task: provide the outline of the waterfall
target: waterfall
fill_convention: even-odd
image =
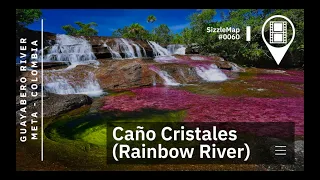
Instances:
[[[170,53],[171,54],[176,54],[185,55],[186,46],[185,48],[183,45],[179,44],[171,44],[173,45],[169,45],[168,44],[167,49]]]
[[[125,58],[136,58],[135,53],[133,48],[129,43],[128,41],[122,38],[118,39],[116,39],[116,41],[119,45],[121,49],[121,53],[122,51],[125,55]]]
[[[224,81],[228,79],[227,76],[215,65],[213,64],[209,66],[199,65],[195,68],[197,73],[203,80],[211,82],[217,82]]]
[[[152,48],[154,56],[167,56],[172,54],[166,49],[160,46],[160,45],[153,41],[147,41],[150,47]]]
[[[153,71],[159,75],[164,81],[164,83],[165,85],[174,86],[180,85],[180,83],[176,82],[174,78],[171,76],[165,71],[161,70],[155,66],[150,66],[149,69]]]
[[[147,54],[144,48],[140,45],[139,45],[142,49],[143,51],[143,55],[144,53],[143,57],[147,57]]]
[[[105,47],[107,47],[112,56],[112,59],[123,59],[121,55],[120,56],[120,51],[123,53],[124,53],[125,57],[123,58],[127,59],[138,58],[146,57],[147,55],[145,49],[139,44],[129,39],[120,38],[116,38],[118,39],[115,39],[116,45],[112,47],[108,46],[105,41],[102,46]],[[142,48],[143,53],[142,55],[141,50]],[[119,51],[119,46],[120,48],[121,49]]]
[[[170,56],[174,54],[176,54],[185,55],[185,51],[186,47],[182,46],[184,45],[176,44],[168,45],[167,48],[168,49],[164,48],[155,42],[153,41],[147,41],[147,42],[152,49],[153,51],[154,56]]]
[[[88,41],[83,38],[79,38],[62,34],[57,34],[56,37],[56,44],[55,44],[49,49],[48,53],[44,57],[44,61],[66,61],[72,64],[80,64],[86,61],[95,60],[97,59],[92,51],[92,48]]]
[[[109,46],[105,43],[107,42],[104,42],[102,46],[105,47],[107,47],[112,56],[112,59],[122,59],[122,58],[119,52],[118,52],[114,50]]]
[[[235,63],[231,62],[228,63],[230,64],[232,68],[231,67],[231,71],[236,72],[245,72],[245,70],[246,69],[242,68]]]
[[[141,50],[139,46],[136,44],[132,42],[132,45],[136,48],[137,56],[140,58],[142,58]]]
[[[122,55],[121,57],[120,53],[117,52],[112,49],[111,47],[107,46],[108,49],[112,56],[112,59],[122,59]]]
[[[93,73],[89,71],[87,79],[79,85],[75,85],[69,82],[73,82],[72,80],[68,81],[68,78],[62,76],[56,75],[45,76],[44,81],[45,79],[45,90],[51,93],[60,94],[85,94],[92,97],[96,97],[102,95],[103,91],[100,86]]]

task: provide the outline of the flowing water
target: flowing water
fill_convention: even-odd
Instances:
[[[116,39],[116,41],[119,45],[122,53],[123,52],[125,54],[125,58],[131,59],[132,58],[136,58],[135,53],[133,48],[126,39],[122,38],[118,38],[120,39]]]
[[[44,76],[45,85],[44,89],[48,92],[58,94],[85,94],[92,97],[96,97],[101,95],[104,94],[104,93],[99,84],[97,80],[92,72],[89,72],[87,78],[82,82],[78,84],[74,84],[74,82],[70,79],[60,74],[52,74],[49,76]]]
[[[70,66],[64,69],[54,70],[45,70],[44,79],[45,91],[58,94],[86,94],[93,97],[95,96],[99,96],[104,93],[100,86],[93,73],[91,72],[88,73],[86,78],[82,82],[74,83],[73,78],[70,78],[65,75],[68,71],[74,68],[78,65],[89,65],[93,64],[96,65],[100,65],[96,58],[88,41],[84,39],[66,35],[57,35],[56,38],[55,44],[49,49],[48,53],[44,57],[44,61],[51,62],[57,61],[61,61],[70,63]]]
[[[137,55],[140,59],[142,56],[140,47],[136,44],[133,43],[132,45],[136,48]]]
[[[190,56],[190,59],[195,60],[199,60],[199,61],[203,60],[207,60],[203,57],[199,56]]]
[[[67,70],[75,67],[79,64],[87,64],[96,59],[92,51],[91,45],[85,39],[64,35],[57,35],[56,44],[53,45],[45,59],[49,61],[67,61],[72,64],[64,70]],[[45,77],[46,81],[46,90],[53,93],[62,94],[87,94],[91,96],[100,96],[103,92],[92,71],[83,82],[76,85],[72,84],[72,80],[61,74],[57,73],[49,77]],[[140,58],[148,56],[145,49],[139,44],[131,40],[122,38],[115,38],[116,45],[112,47],[103,42],[102,46],[107,47],[111,54],[113,59],[122,59]],[[154,60],[161,63],[165,63],[168,61],[177,61],[178,59],[171,55],[176,54],[185,54],[185,46],[178,44],[167,45],[167,49],[152,41],[146,41],[152,49],[155,57]],[[203,65],[194,65],[197,75],[207,82],[218,82],[228,80],[227,76],[215,65]],[[155,66],[153,66],[148,68],[158,74],[163,80],[165,85],[174,86],[181,85],[169,73]],[[200,56],[191,56],[191,60],[206,60]],[[241,69],[236,65],[232,63],[232,71],[238,71]],[[183,79],[186,79],[185,75],[180,68],[178,71]],[[155,76],[152,77],[153,86],[157,85]],[[123,58],[120,53],[123,53],[125,57]]]
[[[129,43],[130,41],[130,45],[131,43],[133,47],[134,46],[136,50],[136,53],[138,58],[142,58],[143,56],[141,52],[141,50],[140,46],[135,43],[133,42],[135,41],[130,40]]]
[[[149,69],[153,71],[159,75],[164,81],[164,84],[166,85],[173,86],[177,86],[181,84],[177,82],[176,82],[174,78],[167,73],[166,71],[162,70],[161,71],[158,67],[152,66],[150,66]]]
[[[56,44],[55,44],[49,49],[48,54],[44,55],[44,61],[52,62],[53,61],[61,61],[68,62],[71,64],[81,64],[86,61],[92,60],[96,60],[96,58],[93,52],[92,53],[92,48],[88,41],[82,38],[79,38],[62,34],[58,34],[57,36],[56,34]]]
[[[107,47],[112,56],[112,59],[122,59],[122,58],[119,52],[118,52],[114,50],[109,46],[105,43],[107,42],[104,42],[103,47]]]
[[[168,45],[167,48],[170,53],[170,54],[174,55],[173,54],[185,55],[185,53],[186,47],[180,44],[171,44],[173,45]]]
[[[140,45],[138,45],[142,48],[143,52],[143,57],[147,57],[147,54],[144,48]]]
[[[210,66],[206,65],[200,65],[195,68],[197,73],[203,80],[211,82],[219,82],[227,80],[228,78],[216,65],[212,64]]]
[[[239,72],[244,71],[244,69],[240,67],[236,64],[232,62],[228,63],[230,64],[232,68],[230,69],[234,72]]]
[[[147,41],[150,47],[152,48],[154,56],[167,56],[172,54],[166,49],[161,46],[155,42],[153,41]]]

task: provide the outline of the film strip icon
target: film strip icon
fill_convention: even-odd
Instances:
[[[270,44],[286,44],[287,42],[287,22],[285,21],[270,21]]]

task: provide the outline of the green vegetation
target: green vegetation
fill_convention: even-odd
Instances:
[[[87,24],[85,24],[81,22],[75,22],[75,24],[79,26],[80,29],[77,29],[71,25],[66,25],[61,28],[64,30],[65,30],[67,35],[80,36],[94,36],[98,34],[98,31],[93,28],[98,26],[95,22],[91,22]]]
[[[282,67],[303,67],[304,63],[304,9],[264,9],[260,10],[254,9],[247,9],[229,10],[227,13],[221,12],[221,21],[215,21],[213,20],[217,13],[215,9],[205,9],[192,14],[189,17],[190,26],[183,29],[180,33],[174,34],[166,24],[162,24],[149,31],[137,23],[124,27],[113,32],[113,37],[124,37],[155,41],[163,45],[170,44],[183,44],[190,45],[194,43],[198,45],[200,54],[210,54],[214,53],[228,60],[242,65],[258,67],[265,66],[271,66],[275,65],[273,58],[262,40],[261,32],[262,26],[265,20],[273,15],[279,14],[288,17],[294,24],[296,32],[295,39],[291,45],[281,64]],[[218,33],[207,33],[207,27],[213,27],[217,28],[222,27],[235,27],[240,29],[240,40],[218,40]],[[246,26],[251,26],[251,41],[249,42],[245,41]],[[146,20],[151,23],[157,19],[151,14]],[[268,28],[265,29],[267,35]]]
[[[42,13],[40,9],[16,9],[16,33],[20,32],[23,29],[28,25],[31,24],[36,21],[39,20],[42,15]]]
[[[67,142],[74,141],[85,142],[91,144],[90,146],[106,146],[106,137],[107,133],[106,123],[112,121],[113,124],[117,124],[119,122],[177,122],[181,121],[185,116],[185,111],[158,111],[150,109],[151,110],[145,110],[142,112],[123,113],[119,114],[115,113],[95,114],[91,114],[78,116],[66,115],[60,118],[51,124],[46,128],[45,132],[48,138],[58,142]]]
[[[152,34],[152,38],[149,40],[155,41],[161,44],[168,44],[172,42],[173,38],[172,32],[171,31],[167,25],[163,24],[159,25],[159,27],[157,27],[153,30],[151,36]]]
[[[248,66],[264,66],[274,62],[272,56],[262,40],[261,31],[264,21],[273,15],[280,14],[289,18],[294,24],[296,31],[296,37],[283,61],[282,65],[287,66],[303,66],[304,60],[303,54],[304,54],[304,9],[288,9],[284,10],[280,9],[276,10],[263,10],[242,9],[238,10],[230,10],[228,14],[224,15],[224,19],[220,22],[209,22],[215,15],[214,10],[207,10],[200,13],[197,13],[191,16],[191,28],[193,33],[192,38],[194,42],[198,43],[201,48],[200,51],[206,53],[214,52],[223,57],[231,61]],[[242,40],[232,41],[234,40],[218,40],[218,33],[202,33],[204,28],[209,26],[212,27],[237,27],[241,30],[240,35]],[[250,42],[244,41],[245,33],[245,26],[251,26],[252,28],[251,32],[252,36]],[[266,33],[269,28],[265,28]],[[214,42],[216,43],[209,43]]]
[[[152,23],[156,21],[157,20],[155,16],[153,15],[149,15],[147,18],[147,22],[150,23]]]

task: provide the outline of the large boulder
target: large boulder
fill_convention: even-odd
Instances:
[[[51,117],[59,115],[72,110],[80,107],[84,105],[88,105],[92,103],[92,99],[89,96],[81,94],[73,94],[63,95],[47,93],[44,93],[43,108],[43,117]],[[35,98],[32,98],[28,92],[28,98],[24,98],[28,101],[26,106],[21,106],[19,101],[25,99],[18,96],[16,96],[16,123],[18,124],[20,121],[20,114],[27,116],[27,120],[31,120],[30,117],[32,113],[37,112],[39,118],[41,115],[41,97],[40,95]],[[21,112],[20,109],[24,107],[26,107],[26,113]]]

